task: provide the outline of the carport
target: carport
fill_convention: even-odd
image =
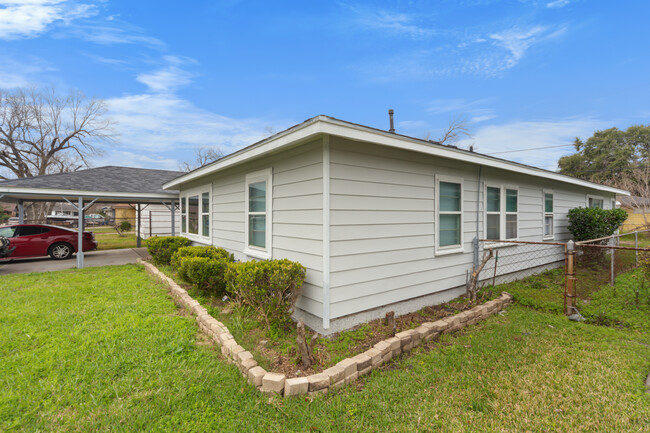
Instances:
[[[175,236],[175,212],[179,196],[177,191],[163,190],[162,185],[183,174],[183,172],[114,166],[107,166],[73,172],[45,175],[28,178],[3,181],[0,182],[0,200],[18,204],[20,225],[24,223],[24,202],[53,202],[66,201],[78,210],[78,225],[77,268],[84,268],[83,238],[85,211],[94,204],[128,203],[137,206],[138,229],[137,246],[141,246],[140,222],[142,205],[163,204],[171,213],[171,233]]]

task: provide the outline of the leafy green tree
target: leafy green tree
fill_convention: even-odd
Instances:
[[[560,158],[558,163],[561,173],[580,178],[601,182],[613,182],[624,177],[629,177],[633,170],[639,167],[647,166],[650,160],[650,125],[634,125],[625,130],[620,130],[616,127],[596,132],[584,142],[577,137],[574,143],[576,153]]]

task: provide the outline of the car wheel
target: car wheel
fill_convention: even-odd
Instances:
[[[56,243],[51,246],[48,253],[50,257],[56,260],[62,260],[70,258],[72,256],[73,250],[72,246],[66,243]]]

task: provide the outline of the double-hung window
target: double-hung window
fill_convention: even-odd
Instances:
[[[487,185],[485,191],[485,235],[488,240],[514,240],[518,238],[518,189],[509,187]]]
[[[180,200],[181,212],[181,230],[182,234],[190,239],[200,242],[207,242],[211,243],[210,223],[211,207],[211,185],[195,188],[181,192]]]
[[[554,196],[552,192],[543,191],[544,200],[543,204],[544,208],[543,240],[554,239]]]
[[[244,253],[250,256],[258,258],[267,259],[271,257],[272,249],[271,243],[272,239],[271,229],[272,227],[272,183],[271,168],[246,175],[246,212],[245,225],[246,247]]]
[[[591,208],[598,208],[603,209],[604,207],[604,199],[601,197],[591,196],[589,195],[587,196],[588,200],[588,207]]]
[[[441,254],[457,252],[463,252],[463,184],[462,179],[438,176],[437,181],[437,216],[436,253]]]

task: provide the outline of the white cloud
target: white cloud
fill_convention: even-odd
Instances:
[[[172,152],[182,160],[192,158],[193,149],[199,146],[219,146],[229,153],[259,140],[269,135],[266,129],[270,123],[277,126],[277,122],[269,122],[262,119],[237,119],[224,116],[202,109],[183,99],[171,94],[140,94],[108,99],[109,115],[117,122],[116,129],[120,136],[115,140],[120,143],[119,147],[134,152],[144,152],[148,155],[157,155]],[[283,127],[287,123],[283,122],[278,127]]]
[[[148,86],[149,90],[153,92],[169,92],[191,83],[192,74],[182,69],[175,66],[170,66],[148,73],[144,73],[137,76],[136,80]]]
[[[57,22],[68,24],[75,19],[86,18],[97,14],[97,9],[94,5],[62,0],[9,0],[0,2],[0,39],[13,39],[37,36],[48,30],[51,25]]]
[[[416,17],[403,13],[397,13],[385,11],[374,12],[360,16],[359,21],[366,27],[389,32],[415,39],[425,38],[431,36],[435,33],[433,29],[418,25],[414,23]]]
[[[547,7],[550,8],[561,8],[569,4],[570,2],[570,0],[556,0],[546,4]]]
[[[596,130],[606,127],[606,123],[593,118],[585,118],[572,118],[555,121],[518,121],[505,124],[484,126],[476,131],[471,138],[460,140],[459,145],[465,147],[473,145],[477,152],[488,154],[496,152],[513,151],[519,151],[525,149],[542,148],[546,149],[517,152],[495,154],[496,157],[511,160],[546,169],[556,169],[558,159],[562,156],[572,153],[571,145],[576,137],[590,137]],[[566,145],[568,147],[556,148],[548,148],[552,146],[559,146]]]
[[[101,22],[97,22],[89,24],[78,25],[73,28],[68,28],[67,33],[85,40],[91,42],[102,45],[131,44],[141,45],[156,49],[161,49],[166,46],[161,40],[147,35],[139,28],[109,17],[107,23]]]
[[[122,150],[113,150],[105,153],[102,157],[94,159],[93,164],[95,167],[102,166],[122,166],[142,168],[149,168],[165,170],[179,170],[179,160],[157,155],[139,153]]]
[[[14,60],[11,56],[4,54],[0,54],[3,60],[0,64],[0,88],[7,89],[19,87],[27,87],[42,83],[44,76],[56,70],[53,66],[41,59],[33,57],[29,57],[22,61]],[[47,81],[56,82],[56,78]]]

